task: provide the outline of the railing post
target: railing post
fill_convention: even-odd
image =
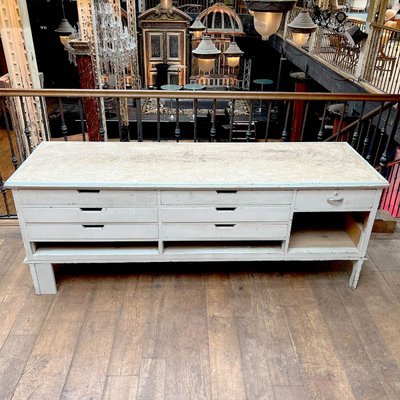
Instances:
[[[214,142],[216,137],[216,128],[215,124],[216,120],[216,111],[217,101],[214,97],[213,102],[211,120],[210,139],[211,142]]]
[[[59,105],[61,121],[61,132],[64,138],[64,141],[66,141],[69,139],[67,138],[68,132],[67,127],[65,123],[64,111],[63,110],[63,105],[61,97],[59,97]]]

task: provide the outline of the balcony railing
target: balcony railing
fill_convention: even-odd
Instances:
[[[3,201],[0,211],[1,217],[11,217],[15,214],[10,193],[4,188],[4,181],[33,149],[33,144],[43,140],[163,141],[223,141],[227,142],[282,141],[324,141],[328,140],[347,141],[367,160],[373,165],[380,165],[383,175],[387,174],[386,166],[393,158],[393,153],[398,144],[395,139],[400,117],[400,95],[394,95],[263,92],[231,91],[162,91],[148,90],[132,91],[102,90],[34,90],[2,89],[0,93],[5,123],[0,142],[2,158],[0,184]],[[30,115],[18,116],[11,107],[27,110],[23,105],[29,100],[48,107],[41,112],[48,120],[43,132],[35,132]],[[93,111],[101,109],[101,104],[105,104],[105,115],[97,121],[98,131],[88,132]],[[121,99],[127,99],[129,123],[125,126],[121,120]],[[16,123],[14,129],[9,114],[13,121],[17,118],[25,123]],[[85,110],[88,105],[91,116],[86,120]]]
[[[400,30],[378,25],[372,24],[370,32],[371,37],[370,46],[367,56],[362,79],[377,88],[387,93],[399,93],[400,85],[400,66],[399,62],[400,52]]]
[[[199,13],[207,7],[207,0],[191,0],[187,1],[181,0],[173,0],[173,5],[187,12],[192,13],[190,12]],[[231,7],[239,14],[248,14],[248,11],[243,0],[233,0],[229,1],[220,1],[223,3]],[[160,0],[146,0],[145,5],[146,9],[154,7],[160,4]],[[209,5],[214,4],[210,0]],[[216,3],[217,1],[213,2]]]

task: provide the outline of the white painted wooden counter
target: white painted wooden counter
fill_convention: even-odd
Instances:
[[[308,260],[353,260],[350,286],[356,288],[382,190],[388,183],[346,143],[80,143],[48,142],[41,144],[7,182],[7,187],[12,188],[26,251],[26,260],[30,267],[37,294],[56,293],[53,263],[85,263],[179,261]]]

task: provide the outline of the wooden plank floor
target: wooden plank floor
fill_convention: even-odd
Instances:
[[[63,266],[57,273],[60,293],[54,296],[35,296],[27,267],[23,265],[24,254],[18,227],[4,225],[0,230],[0,400],[108,399],[173,400],[200,399],[229,400],[259,399],[284,400],[322,399],[395,400],[400,399],[400,229],[394,235],[374,234],[369,249],[370,259],[365,264],[357,291],[350,290],[347,285],[351,265],[345,262],[238,264],[157,265],[157,269],[148,265]]]

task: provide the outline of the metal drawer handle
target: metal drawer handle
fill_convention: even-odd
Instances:
[[[329,198],[328,197],[327,202],[334,205],[337,204],[341,203],[345,200],[344,199],[343,197],[339,198]]]
[[[232,228],[236,226],[236,224],[215,224],[215,227],[218,228]]]
[[[236,207],[218,207],[217,206],[216,211],[221,212],[227,211],[228,212],[234,212],[236,209]]]
[[[82,189],[78,189],[78,191],[77,189],[78,193],[100,193],[100,190]]]
[[[81,208],[79,209],[83,212],[100,212],[104,209],[102,208]]]
[[[216,190],[216,193],[219,194],[236,194],[237,192],[237,190]]]
[[[85,229],[100,229],[104,228],[105,225],[83,225],[81,226]]]

